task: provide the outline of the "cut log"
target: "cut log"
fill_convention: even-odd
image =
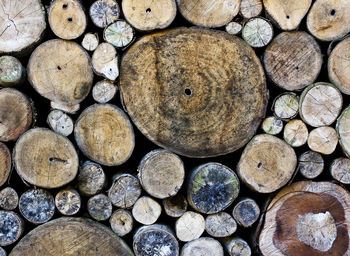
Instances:
[[[172,231],[168,226],[155,224],[156,225],[146,226],[140,227],[135,233],[133,240],[133,246],[134,252],[136,256],[152,256],[156,255],[169,256],[179,256],[179,245]]]
[[[300,90],[314,82],[319,75],[322,65],[322,56],[320,47],[314,38],[305,32],[299,31],[292,32],[283,32],[274,38],[271,43],[266,49],[264,55],[263,60],[268,77],[278,86],[286,90],[293,91]]]
[[[227,238],[226,237],[223,241],[224,246],[226,250],[230,256],[249,256],[252,254],[251,249],[248,243],[244,240],[236,236],[235,237]]]
[[[33,185],[45,188],[57,188],[67,184],[75,178],[78,171],[78,155],[72,143],[65,137],[45,128],[35,128],[28,131],[18,139],[13,151],[13,157],[14,165],[17,171],[18,175],[26,181]]]
[[[95,104],[85,109],[78,118],[74,131],[75,139],[80,150],[88,157],[95,162],[108,166],[114,166],[123,164],[131,155],[135,145],[135,141],[133,129],[128,117],[121,109],[114,105],[108,104]]]
[[[15,243],[19,238],[22,234],[24,230],[24,223],[20,216],[14,212],[8,211],[0,211],[0,246],[6,246]]]
[[[335,150],[338,143],[338,139],[337,134],[334,128],[328,126],[324,126],[315,129],[310,132],[308,139],[308,145],[311,150],[327,155],[332,154]]]
[[[6,142],[15,140],[22,134],[27,130],[28,130],[32,123],[34,118],[34,110],[32,105],[29,99],[23,94],[15,89],[10,88],[0,89],[0,141]]]
[[[294,30],[298,28],[302,20],[307,13],[312,3],[312,0],[287,1],[284,0],[263,0],[264,6],[267,13],[275,22],[282,30]]]
[[[87,207],[88,212],[91,217],[98,221],[103,221],[109,219],[112,213],[112,205],[110,200],[106,195],[102,194],[99,194],[92,197],[88,200]]]
[[[186,211],[179,219],[178,218],[175,224],[176,235],[179,240],[185,242],[191,241],[200,237],[204,231],[205,229],[205,221],[204,217],[200,214],[195,212],[190,211]]]
[[[254,17],[259,16],[263,9],[263,5],[262,0],[241,0],[240,7],[240,13],[243,18],[249,19]]]
[[[94,100],[99,103],[106,103],[112,100],[116,94],[117,92],[117,86],[114,85],[114,83],[108,80],[103,80],[98,82],[94,85],[94,86],[92,90],[92,95]]]
[[[111,228],[117,235],[121,237],[126,235],[130,233],[132,231],[133,227],[133,219],[132,215],[129,211],[122,209],[120,209],[114,212],[109,220]]]
[[[136,221],[142,224],[146,225],[150,225],[155,223],[159,217],[161,213],[162,209],[159,203],[153,199],[147,196],[143,196],[137,200],[132,209],[132,214]]]
[[[182,247],[180,256],[203,256],[201,255],[210,256],[224,256],[224,251],[222,245],[216,240],[212,238],[208,237],[202,237],[197,239],[196,239],[186,243],[183,247]]]
[[[122,20],[119,20],[114,23],[113,23],[106,27],[103,33],[104,40],[108,43],[109,43],[118,48],[120,48],[125,47],[131,43],[134,38],[134,33],[133,29],[127,22]]]
[[[156,29],[163,29],[167,27],[172,23],[175,18],[177,9],[176,5],[175,0],[159,0],[155,1],[141,0],[136,1],[130,0],[122,0],[122,7],[125,18],[132,26],[139,30],[144,31],[150,31]]]
[[[7,254],[5,250],[1,247],[0,248],[0,256],[7,256]]]
[[[238,13],[240,9],[240,4],[241,0],[214,1],[210,0],[200,0],[196,2],[189,0],[177,0],[178,7],[180,12],[187,20],[195,25],[212,28],[215,27],[220,27],[225,25],[233,19]]]
[[[232,213],[232,214],[234,218],[240,226],[242,226],[246,228],[252,226],[258,219],[260,215],[260,209],[256,202],[253,199],[249,198],[242,198],[234,207]]]
[[[350,38],[346,38],[338,44],[336,46],[332,51],[329,57],[328,62],[328,75],[330,80],[341,92],[345,94],[350,95],[350,79],[348,75],[350,72]]]
[[[167,198],[163,200],[163,205],[165,212],[168,216],[176,218],[180,217],[187,211],[188,203],[186,198],[182,193],[178,193],[178,194],[172,197]]]
[[[53,32],[57,37],[68,40],[76,39],[83,34],[86,28],[87,24],[87,18],[84,11],[83,7],[79,0],[54,0],[50,5],[48,12],[48,19],[50,27]]]
[[[99,38],[98,33],[86,33],[84,36],[81,44],[84,49],[88,51],[93,51],[98,47],[99,43]]]
[[[213,214],[222,211],[231,205],[233,201],[237,198],[240,188],[239,180],[236,174],[228,167],[218,163],[208,163],[199,166],[193,170],[188,179],[189,180],[187,188],[187,198],[190,205],[196,210],[205,214]]]
[[[237,227],[236,221],[235,221],[231,215],[225,212],[219,212],[221,213],[211,214],[213,215],[208,215],[205,220],[205,229],[206,231],[210,236],[219,238],[220,237],[227,237],[231,235],[236,231]]]
[[[275,116],[271,116],[266,118],[265,118],[262,124],[262,129],[263,129],[265,133],[273,135],[277,135],[278,134],[282,131],[283,127],[283,121],[279,119],[278,120]]]
[[[120,256],[132,256],[133,254],[131,250],[123,240],[106,227],[88,219],[80,218],[68,218],[67,217],[57,219],[36,228],[27,234],[15,247],[12,251],[9,256],[38,256],[47,255],[48,251],[50,256],[75,255],[93,256],[100,255],[109,256],[113,255]]]
[[[180,188],[181,188],[184,181],[185,173],[184,165],[181,159],[176,155],[166,150],[153,150],[144,156],[140,163],[138,167],[138,176],[141,184],[143,188],[147,193],[156,198],[162,199],[170,197],[176,195]]]
[[[7,54],[15,54],[19,55],[26,54],[40,41],[46,28],[45,14],[45,10],[40,0],[10,0],[12,1],[1,0],[0,17],[1,22],[0,27],[0,55]]]
[[[338,158],[333,161],[330,167],[330,172],[333,178],[343,184],[350,184],[350,159],[348,158],[340,157],[342,158]]]
[[[238,22],[232,22],[228,23],[225,27],[226,32],[232,35],[239,35],[237,34],[241,33],[243,26]]]
[[[297,163],[296,155],[293,148],[280,139],[274,136],[266,134],[262,134],[254,137],[249,143],[244,150],[237,166],[237,172],[242,181],[250,188],[255,191],[261,193],[270,193],[275,191],[285,185],[293,176]]]
[[[287,143],[293,147],[299,147],[303,145],[307,142],[308,136],[308,130],[306,125],[303,121],[298,119],[294,119],[294,120],[289,121],[286,125],[284,129],[284,133],[283,135],[284,139]]]
[[[299,162],[298,169],[302,175],[306,178],[310,179],[314,179],[315,178],[321,174],[324,168],[324,161],[322,157],[319,153],[312,151],[305,151],[299,158]]]
[[[51,107],[59,109],[68,112],[76,112],[79,108],[79,103],[86,98],[90,91],[93,80],[93,73],[90,64],[90,58],[86,51],[81,46],[74,42],[57,39],[47,41],[37,47],[30,57],[28,64],[28,80],[37,92],[47,99],[51,100]]]
[[[8,148],[5,144],[0,142],[0,188],[3,184],[4,185],[8,178],[11,170],[11,164],[12,160],[11,158],[11,154]]]
[[[346,0],[337,0],[330,2],[327,0],[316,0],[311,8],[309,13],[307,17],[307,27],[311,34],[317,38],[323,41],[330,41],[335,40],[341,38],[350,32],[350,13],[347,11],[350,7],[350,2]]]
[[[138,179],[132,175],[128,174],[118,174],[113,177],[113,183],[111,187],[108,192],[108,196],[114,206],[121,208],[129,208],[133,206],[141,195],[141,187],[140,183]]]
[[[273,103],[273,107],[272,107],[274,114],[277,118],[285,121],[289,121],[289,120],[294,118],[298,114],[299,108],[299,98],[295,93],[287,92],[282,94],[281,94],[276,97]]]
[[[263,255],[269,256],[272,255],[349,255],[350,249],[348,227],[350,223],[350,210],[348,206],[350,201],[350,195],[345,189],[331,182],[317,182],[303,181],[292,184],[280,191],[270,203],[266,211],[264,222],[259,238],[259,247]]]
[[[0,191],[0,208],[4,210],[13,210],[18,206],[18,202],[19,200],[17,192],[12,188],[10,187],[6,187]]]
[[[55,203],[56,207],[61,214],[69,216],[73,215],[79,212],[79,211],[81,207],[81,199],[79,194],[76,190],[72,189],[63,189],[57,193],[55,199]]]
[[[340,116],[337,121],[336,128],[339,139],[339,143],[343,150],[346,156],[350,157],[350,135],[349,131],[350,127],[350,107],[346,107],[348,108],[345,108]]]
[[[42,189],[30,189],[22,194],[19,201],[19,210],[23,217],[30,222],[36,224],[40,224],[49,221],[53,216],[55,212],[55,202],[53,197],[50,192]]]
[[[12,56],[1,56],[0,59],[0,85],[3,87],[12,87],[17,86],[23,83],[25,78],[26,72],[20,61],[16,58]]]
[[[114,81],[119,75],[118,59],[118,55],[116,49],[111,44],[107,43],[101,43],[96,49],[93,54],[92,57],[92,66],[94,71],[97,75],[105,77],[107,79]]]
[[[96,26],[100,28],[104,28],[110,24],[118,20],[118,19],[120,15],[120,9],[118,4],[117,1],[113,0],[96,0],[91,6],[89,12],[92,21]]]
[[[100,193],[105,186],[106,182],[106,176],[102,168],[99,164],[88,161],[81,166],[78,177],[77,179],[79,192],[83,195],[88,196],[92,196],[97,194]]]
[[[265,46],[269,44],[271,41],[273,37],[273,26],[266,20],[260,17],[254,17],[256,18],[252,18],[246,22],[242,30],[242,36],[245,41],[251,46],[256,48],[260,48]]]
[[[57,133],[62,135],[65,136],[69,136],[73,131],[74,126],[73,121],[69,116],[62,111],[60,110],[52,110],[49,114],[47,118],[47,122],[50,128]]]

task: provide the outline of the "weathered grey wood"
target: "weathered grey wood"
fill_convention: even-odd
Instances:
[[[238,22],[232,22],[228,23],[225,27],[226,32],[232,35],[239,35],[237,34],[241,33],[243,26]]]
[[[298,114],[299,108],[299,97],[295,93],[287,92],[279,95],[275,98],[272,109],[274,113],[274,114],[277,118],[285,121],[289,121],[289,120],[294,118]]]
[[[5,248],[4,250],[1,246],[0,248],[0,256],[7,256],[7,254],[5,250]]]
[[[309,133],[306,125],[302,120],[296,119],[294,119],[290,121],[285,125],[284,130],[283,137],[286,142],[293,147],[299,147],[305,144],[307,141]]]
[[[7,188],[3,188],[0,192],[0,208],[4,210],[13,210],[18,206],[18,202],[19,200],[17,192],[12,188],[10,187],[5,187]]]
[[[24,223],[22,219],[19,215],[14,212],[10,211],[0,211],[0,246],[6,246],[14,243],[19,239],[22,234],[24,230]]]
[[[350,184],[350,159],[348,158],[340,157],[342,158],[336,158],[332,163],[330,167],[330,172],[333,178],[343,184]]]
[[[335,150],[338,143],[338,139],[336,131],[333,127],[326,126],[322,126],[311,131],[308,138],[308,145],[311,150],[327,155],[332,154]]]
[[[253,225],[258,219],[260,215],[260,209],[258,205],[255,201],[254,199],[248,198],[241,198],[236,204],[233,209],[232,214],[234,218],[240,226],[247,227],[249,227]]]
[[[134,32],[133,28],[125,21],[123,20],[119,20],[109,25],[104,29],[103,33],[103,37],[105,41],[109,43],[118,48],[126,47],[128,45],[133,41],[134,37]]]
[[[248,256],[252,255],[252,252],[250,247],[248,243],[240,237],[234,236],[235,237],[225,238],[222,241],[222,242],[226,250],[230,256]]]
[[[50,128],[57,133],[58,133],[64,136],[68,136],[73,132],[74,126],[72,118],[62,111],[60,110],[52,110],[49,114],[47,118],[47,122]]]
[[[199,238],[201,236],[205,229],[205,221],[204,217],[200,214],[192,211],[187,211],[179,218],[177,220],[175,224],[175,229],[177,238],[181,241],[186,242]]]
[[[208,234],[213,237],[227,237],[231,235],[236,231],[237,227],[236,221],[235,221],[231,215],[225,212],[219,212],[219,213],[208,215],[205,220],[205,229]]]
[[[321,174],[324,168],[324,161],[322,157],[319,153],[312,151],[306,151],[299,157],[299,161],[298,169],[301,174],[306,178],[310,179],[314,179],[315,178]]]
[[[161,214],[162,209],[159,203],[153,199],[147,196],[142,196],[144,197],[139,198],[133,206],[132,210],[132,214],[136,221],[142,224],[146,225],[150,225],[155,223],[160,216]]]
[[[88,200],[87,207],[88,212],[92,218],[93,218],[98,221],[103,221],[109,219],[112,213],[112,205],[110,199],[105,195],[103,194],[99,194],[92,197]]]
[[[241,16],[248,19],[260,15],[263,9],[263,5],[262,0],[241,0],[240,7],[240,12]]]
[[[212,238],[208,237],[202,237],[197,239],[196,239],[186,243],[183,247],[182,247],[180,256],[200,256],[204,255],[209,256],[224,256],[224,251],[222,245],[216,240]]]
[[[244,26],[242,30],[242,38],[251,46],[257,48],[263,47],[269,44],[273,38],[273,27],[268,20],[265,19],[260,17],[256,17],[249,19],[244,25]]]
[[[88,161],[87,161],[81,166],[77,179],[79,192],[83,195],[88,196],[92,196],[97,194],[100,193],[106,184],[106,176],[102,168],[99,164]]]
[[[117,235],[121,237],[126,235],[132,231],[133,227],[133,219],[132,214],[127,210],[121,209],[114,211],[109,220],[109,221],[111,228]]]
[[[108,80],[103,80],[98,82],[94,85],[94,86],[92,90],[92,95],[95,101],[99,103],[106,103],[112,100],[116,94],[118,89],[116,85],[114,85],[114,83]]]
[[[179,193],[175,195],[175,196],[167,198],[163,200],[163,205],[165,212],[168,216],[176,218],[180,217],[186,212],[188,204],[186,197],[181,193]]]
[[[90,17],[92,21],[96,26],[100,28],[104,28],[110,24],[118,20],[119,17],[121,12],[118,4],[117,1],[113,0],[96,0],[91,6],[89,11]]]
[[[26,72],[20,61],[16,58],[12,56],[6,56],[1,56],[0,59],[0,85],[4,87],[12,87],[20,85],[24,82],[26,74]]]
[[[11,169],[11,154],[8,148],[5,143],[0,142],[0,186],[2,186],[7,180],[9,176]]]
[[[81,198],[79,194],[75,189],[69,188],[68,189],[64,189],[58,192],[55,197],[55,203],[56,207],[61,214],[69,216],[73,215],[78,213],[81,207]]]
[[[262,129],[263,129],[265,133],[273,135],[277,135],[278,134],[282,131],[283,127],[283,121],[279,119],[274,116],[270,116],[270,117],[265,118],[262,124]]]

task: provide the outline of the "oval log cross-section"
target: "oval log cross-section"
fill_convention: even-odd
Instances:
[[[141,132],[158,145],[182,155],[194,157],[203,157],[216,156],[232,152],[245,145],[255,132],[265,114],[267,101],[267,92],[263,70],[260,62],[251,48],[243,41],[226,33],[199,28],[180,28],[145,36],[131,46],[122,61],[120,78],[121,92],[128,113]]]

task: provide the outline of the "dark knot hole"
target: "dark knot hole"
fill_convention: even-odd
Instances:
[[[146,11],[146,13],[150,13],[151,12],[151,8],[147,8]]]
[[[59,66],[57,66],[58,71],[59,70],[61,70],[63,69]]]
[[[330,13],[333,17],[336,13],[336,10],[332,9]]]
[[[191,89],[187,88],[185,89],[185,93],[187,96],[191,96],[192,94],[192,93]]]
[[[68,5],[67,4],[63,4],[62,7],[63,9],[67,9]]]
[[[262,163],[260,161],[257,166],[259,169],[262,168]]]
[[[74,19],[70,17],[66,20],[68,20],[68,22],[72,22],[73,20]]]

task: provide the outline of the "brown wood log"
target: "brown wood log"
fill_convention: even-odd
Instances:
[[[133,219],[132,214],[127,210],[121,209],[114,211],[109,220],[109,221],[111,228],[117,235],[121,237],[126,235],[130,233],[132,231],[133,227]]]
[[[260,17],[256,17],[249,19],[244,25],[244,26],[242,30],[242,38],[252,47],[256,48],[260,48],[265,46],[269,44],[273,38],[273,27],[268,20],[265,19]]]
[[[47,122],[50,128],[57,133],[62,135],[64,136],[68,136],[73,132],[74,126],[72,118],[62,111],[60,110],[55,109],[50,112],[47,118]]]
[[[222,241],[226,250],[230,256],[248,256],[252,255],[252,252],[250,247],[248,243],[240,237],[234,236],[235,237],[225,238]]]
[[[99,43],[99,38],[98,33],[86,33],[84,36],[81,44],[84,49],[88,51],[93,51],[98,47]]]
[[[14,248],[11,252],[9,256],[38,256],[47,255],[48,251],[50,256],[73,255],[96,256],[95,254],[107,256],[132,256],[133,254],[131,250],[123,240],[121,239],[109,229],[102,225],[88,219],[80,218],[66,218],[57,219],[40,226],[34,229],[25,236]]]
[[[181,193],[179,193],[175,195],[175,196],[167,198],[163,200],[163,207],[165,211],[165,212],[168,216],[176,218],[180,217],[187,211],[188,203],[186,197]]]
[[[265,114],[267,99],[267,94],[263,70],[260,63],[252,49],[241,40],[226,33],[199,28],[180,28],[146,36],[132,45],[122,60],[120,82],[122,97],[129,115],[141,132],[152,141],[158,145],[181,155],[193,157],[204,157],[215,156],[230,153],[243,146],[254,134]]]
[[[146,225],[150,225],[155,223],[160,216],[161,214],[162,209],[159,203],[153,199],[147,196],[142,196],[144,197],[139,198],[133,206],[132,210],[132,214],[135,220],[140,223]]]
[[[297,119],[293,119],[286,124],[284,130],[283,137],[286,142],[293,147],[299,147],[305,144],[307,141],[309,133],[306,124],[301,120]]]
[[[240,226],[242,226],[246,228],[251,226],[259,219],[260,213],[260,209],[256,202],[253,199],[249,198],[241,198],[236,204],[233,209],[232,214],[234,218]]]
[[[19,176],[31,184],[45,188],[57,188],[67,184],[75,178],[78,171],[78,155],[72,143],[65,137],[49,130],[45,128],[33,128],[25,133],[18,139],[13,151],[13,157],[14,165]]]
[[[332,154],[335,150],[338,143],[338,139],[337,134],[334,128],[328,126],[324,126],[315,129],[310,132],[308,139],[308,145],[311,150],[327,155]]]
[[[14,243],[19,239],[22,234],[24,230],[24,223],[22,219],[19,215],[14,212],[10,211],[0,211],[0,246],[6,246]]]
[[[88,212],[90,216],[94,219],[98,221],[103,221],[109,219],[112,213],[112,205],[110,200],[106,195],[102,194],[99,194],[92,197],[88,200],[87,207]]]
[[[339,143],[342,148],[345,155],[349,157],[350,155],[350,135],[349,131],[350,125],[350,107],[348,107],[344,109],[337,121],[336,126],[337,134],[339,139]]]
[[[205,230],[210,236],[218,238],[221,237],[227,237],[231,235],[236,231],[237,227],[236,221],[235,221],[231,215],[225,212],[219,212],[221,213],[211,214],[213,215],[208,215],[205,220]]]
[[[341,158],[336,158],[332,163],[330,167],[330,172],[333,178],[343,184],[350,184],[350,160],[349,158],[339,157]]]
[[[108,80],[104,80],[97,82],[94,86],[92,90],[92,95],[95,101],[99,103],[106,103],[112,100],[115,96],[117,92],[118,88],[114,83]]]
[[[8,56],[6,55],[0,57],[0,85],[3,87],[12,87],[20,85],[24,82],[26,74],[26,72],[20,61],[16,58],[12,56]]]
[[[83,195],[88,196],[92,196],[97,194],[100,193],[105,186],[107,181],[106,180],[106,176],[102,168],[99,164],[88,161],[86,161],[81,167],[79,171],[78,177],[77,179],[79,192]]]
[[[55,197],[55,204],[57,209],[61,214],[69,216],[74,215],[78,213],[81,207],[81,198],[79,194],[75,189],[69,188],[68,189],[64,189],[58,192]]]
[[[115,81],[116,79],[119,75],[118,56],[117,51],[113,45],[104,42],[99,45],[94,52],[92,56],[92,60],[91,62],[94,72],[98,75],[110,80]]]
[[[303,181],[292,184],[280,191],[270,203],[266,211],[264,222],[259,238],[259,247],[263,255],[348,255],[350,250],[349,233],[347,229],[350,221],[350,213],[349,209],[350,195],[345,189],[333,183],[327,182],[317,182]]]
[[[272,109],[274,113],[275,117],[284,121],[288,121],[294,118],[298,114],[299,108],[299,97],[297,94],[290,92],[286,92],[277,96],[274,101]]]
[[[324,168],[324,161],[321,154],[318,153],[313,151],[307,151],[300,155],[299,160],[298,169],[301,174],[306,178],[310,179],[314,179],[315,178],[321,174]]]
[[[249,19],[253,17],[259,16],[263,9],[263,5],[262,0],[241,0],[240,7],[240,13],[243,18],[245,18]]]
[[[200,214],[192,211],[187,211],[179,218],[177,220],[175,224],[175,229],[177,238],[181,241],[186,242],[199,238],[203,233],[205,230],[205,221],[204,217]]]
[[[131,43],[133,41],[134,37],[134,32],[133,28],[125,21],[123,20],[119,20],[115,22],[106,27],[103,32],[103,37],[106,42],[111,44],[115,47],[120,48],[125,47]]]
[[[270,116],[270,117],[265,118],[262,124],[262,129],[263,129],[265,133],[272,135],[276,135],[280,133],[283,129],[283,121],[279,119],[274,116]]]
[[[118,4],[117,1],[113,0],[96,0],[90,7],[89,13],[91,19],[94,24],[95,25],[100,28],[104,28],[110,24],[118,20],[119,17],[121,12]]]
[[[182,247],[180,256],[199,256],[203,255],[210,256],[224,256],[224,251],[222,245],[216,240],[210,237],[203,237],[196,239],[186,243],[183,247]]]
[[[8,178],[11,170],[11,154],[8,148],[5,144],[0,142],[0,186],[4,185]]]
[[[10,187],[6,187],[0,191],[0,208],[4,210],[14,210],[16,207],[17,209],[19,199],[18,196],[17,192],[12,188]]]

